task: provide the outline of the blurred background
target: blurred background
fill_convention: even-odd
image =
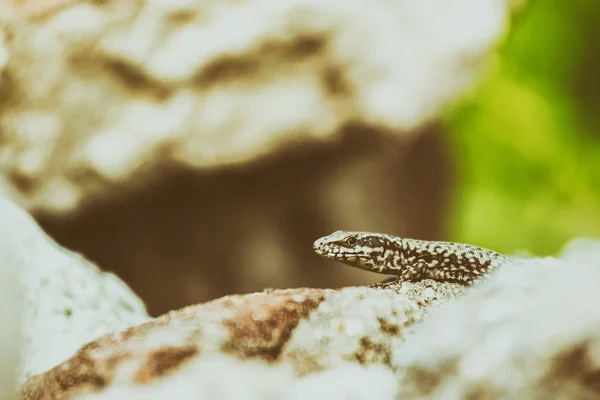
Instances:
[[[105,270],[117,273],[145,302],[152,315],[225,295],[288,287],[336,287],[376,282],[385,278],[318,258],[312,251],[313,240],[339,229],[383,232],[412,238],[466,242],[506,253],[525,252],[541,256],[555,254],[571,237],[600,236],[600,27],[600,3],[588,0],[515,2],[462,0],[433,19],[434,10],[410,1],[391,10],[386,2],[320,5],[298,1],[266,8],[260,1],[219,6],[174,2],[170,5],[141,1],[121,2],[48,2],[46,7],[20,5],[19,23],[7,25],[5,65],[1,81],[0,154],[6,187],[36,218],[47,233],[65,247],[82,254]]]
[[[505,252],[527,251],[540,256],[555,254],[569,239],[582,236],[598,237],[600,233],[600,75],[600,44],[596,39],[600,33],[598,25],[594,23],[600,15],[600,3],[581,0],[564,3],[540,0],[531,3],[515,21],[506,42],[501,46],[496,67],[474,97],[446,117],[444,126],[460,175],[452,205],[447,215],[449,222],[448,236],[453,240],[473,242]]]

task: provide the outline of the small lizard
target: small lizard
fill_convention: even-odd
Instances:
[[[450,242],[428,241],[402,238],[380,233],[337,231],[329,235],[321,238],[314,242],[313,247],[316,253],[326,258],[340,261],[348,265],[375,272],[400,276],[403,280],[414,282],[426,279],[431,279],[443,282],[453,282],[465,284],[471,284],[479,280],[488,272],[509,260],[509,258],[493,251],[470,245]]]

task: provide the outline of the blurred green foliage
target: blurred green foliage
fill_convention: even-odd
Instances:
[[[520,250],[527,250],[538,255],[554,254],[571,238],[585,236],[600,236],[600,0],[536,0],[513,24],[491,73],[474,96],[454,110],[446,122],[458,161],[459,179],[452,216],[450,240],[473,243],[508,253]]]

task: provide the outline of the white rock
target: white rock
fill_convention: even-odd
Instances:
[[[83,344],[105,333],[141,323],[149,320],[143,303],[122,281],[112,274],[102,272],[82,257],[63,249],[46,236],[30,216],[7,198],[0,197],[0,254],[1,272],[9,278],[5,284],[17,288],[11,282],[19,279],[23,285],[24,307],[19,313],[23,324],[23,352],[20,365],[19,381],[23,382],[27,377],[44,371],[67,359]],[[15,321],[14,312],[19,310],[17,301],[3,303],[7,311],[3,317]],[[2,295],[15,297],[2,289]]]

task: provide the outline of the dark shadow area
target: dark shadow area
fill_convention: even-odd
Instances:
[[[102,199],[86,205],[68,217],[36,216],[42,227],[63,246],[81,253],[105,270],[114,272],[124,279],[145,301],[152,315],[229,294],[259,291],[268,287],[335,287],[375,282],[386,277],[361,271],[322,259],[312,252],[312,244],[317,238],[338,229],[371,230],[423,239],[443,239],[445,229],[444,221],[453,177],[447,147],[438,127],[430,127],[420,134],[405,138],[359,127],[350,127],[335,141],[320,144],[292,143],[284,151],[255,163],[199,172],[186,170],[170,171],[150,186],[111,200]]]

